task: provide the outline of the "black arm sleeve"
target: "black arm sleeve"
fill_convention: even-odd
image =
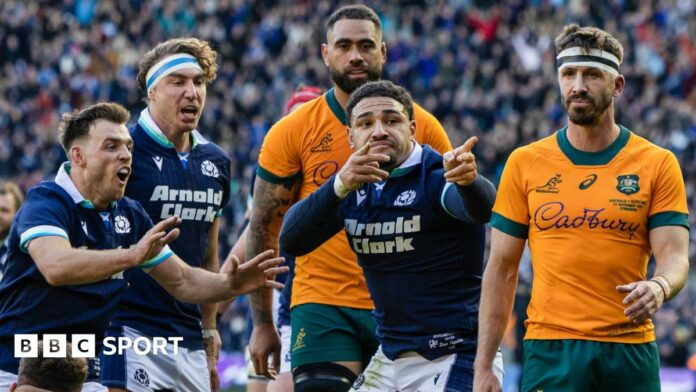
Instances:
[[[287,212],[283,221],[279,240],[281,249],[293,256],[300,256],[311,252],[333,236],[344,227],[340,210],[341,199],[336,196],[333,187],[334,176],[327,181],[316,191],[306,198],[293,205]]]
[[[442,204],[446,211],[457,218],[467,223],[476,224],[485,224],[491,219],[492,208],[495,201],[496,193],[495,187],[489,180],[479,174],[473,183],[468,186],[463,187],[458,185],[450,186],[446,186],[443,191]]]

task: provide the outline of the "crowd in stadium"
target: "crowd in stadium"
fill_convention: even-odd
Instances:
[[[65,157],[57,139],[57,126],[60,114],[99,101],[117,101],[135,114],[144,106],[136,84],[137,64],[142,54],[159,42],[177,36],[193,36],[209,41],[219,54],[218,79],[209,87],[205,111],[198,129],[228,152],[232,161],[232,197],[221,232],[224,253],[233,245],[242,224],[251,177],[265,132],[281,116],[285,99],[299,85],[331,86],[318,50],[324,39],[322,22],[336,7],[335,2],[222,0],[218,1],[118,1],[74,0],[57,3],[11,0],[0,3],[0,178],[17,181],[24,190],[55,173]],[[406,87],[416,100],[438,118],[456,146],[472,135],[480,137],[476,151],[480,171],[495,182],[511,150],[547,135],[564,125],[565,117],[557,86],[553,39],[560,27],[569,22],[599,26],[614,34],[625,47],[625,58],[620,70],[628,82],[624,93],[617,101],[617,122],[675,153],[685,177],[689,208],[696,202],[696,44],[696,2],[684,0],[582,2],[573,0],[513,0],[497,6],[474,0],[412,1],[373,5],[383,22],[388,60],[383,77]],[[696,288],[692,285],[654,317],[663,365],[683,367],[696,348],[690,346],[696,334]],[[696,254],[696,235],[691,234],[690,258]]]

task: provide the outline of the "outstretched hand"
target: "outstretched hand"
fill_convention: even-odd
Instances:
[[[157,256],[165,246],[175,240],[179,235],[179,229],[173,228],[181,223],[181,219],[177,216],[173,216],[159,222],[146,232],[144,236],[133,247],[129,249],[131,253],[134,267]],[[170,228],[171,231],[167,232]]]
[[[245,263],[241,264],[236,256],[230,255],[220,271],[227,275],[228,284],[234,296],[250,293],[260,288],[267,287],[282,289],[285,285],[275,281],[275,275],[289,271],[288,267],[284,266],[280,266],[284,261],[284,257],[273,257],[275,251],[271,250],[266,250]]]
[[[471,152],[478,140],[475,135],[467,140],[464,144],[457,148],[444,154],[443,159],[443,164],[445,171],[444,175],[447,182],[455,183],[461,186],[467,186],[474,182],[477,175],[477,168],[475,160],[475,155]]]
[[[367,182],[374,183],[381,182],[389,176],[389,172],[380,169],[379,162],[388,162],[390,159],[388,155],[382,154],[369,153],[371,145],[369,142],[353,153],[338,173],[340,180],[347,191],[353,191],[359,189],[362,184]]]

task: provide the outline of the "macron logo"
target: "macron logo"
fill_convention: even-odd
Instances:
[[[154,156],[152,157],[160,172],[162,169],[162,164],[163,158],[160,156]]]
[[[365,200],[366,196],[367,193],[365,189],[359,189],[356,195],[356,205],[358,205],[358,206]]]

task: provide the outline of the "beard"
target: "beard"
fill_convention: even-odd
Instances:
[[[578,95],[571,95],[564,99],[562,98],[563,105],[568,115],[569,121],[582,126],[592,126],[598,124],[600,117],[609,107],[613,103],[612,91],[606,90],[597,98],[588,95],[586,92]],[[574,101],[583,101],[588,103],[589,107],[578,109],[579,108],[570,109],[570,104]]]
[[[397,167],[396,160],[396,155],[392,153],[393,154],[387,154],[389,157],[389,161],[385,162],[379,162],[379,168],[382,170],[389,172],[393,169]]]
[[[364,67],[367,74],[367,78],[350,78],[346,72],[343,72],[329,65],[329,69],[332,81],[342,90],[348,94],[350,94],[365,83],[380,80],[381,76],[381,69],[377,68]]]

